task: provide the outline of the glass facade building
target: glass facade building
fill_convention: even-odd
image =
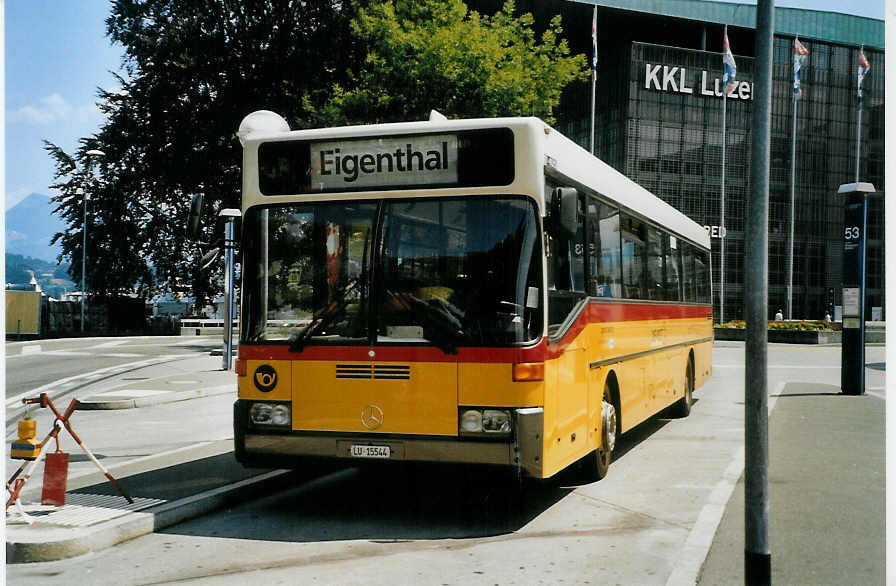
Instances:
[[[722,282],[721,237],[724,232],[724,320],[742,319],[744,300],[744,231],[750,188],[750,168],[755,6],[693,0],[627,0],[539,1],[517,2],[518,9],[531,12],[541,24],[560,13],[571,52],[591,55],[591,7],[598,6],[598,66],[595,129],[595,154],[710,230],[713,246],[712,261],[715,319],[720,319]],[[837,194],[839,185],[855,181],[857,126],[857,72],[860,43],[872,67],[863,84],[864,105],[861,120],[859,181],[872,183],[878,192],[868,200],[866,316],[884,319],[884,21],[826,12],[778,8],[775,17],[769,207],[769,317],[787,306],[787,264],[790,247],[790,193],[794,193],[792,291],[792,317],[819,320],[841,302],[843,197]],[[567,88],[558,116],[557,128],[587,149],[590,143],[591,82]],[[722,44],[725,23],[737,66],[737,86],[727,99],[721,98]],[[793,107],[793,44],[796,35],[810,52],[800,72],[802,95]],[[722,227],[722,109],[725,113],[724,231]],[[488,12],[492,3],[481,2],[479,9]]]

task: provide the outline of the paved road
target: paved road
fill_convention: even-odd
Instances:
[[[104,381],[112,380],[115,385],[132,372],[132,381],[140,378],[139,369],[156,364],[171,363],[196,356],[207,356],[210,350],[221,347],[221,340],[211,337],[170,337],[95,338],[44,340],[7,343],[5,365],[7,425],[21,414],[21,397],[36,396],[43,392],[49,393],[54,400],[73,395],[81,395],[89,389],[95,392]]]
[[[110,583],[133,584],[178,582],[204,584],[284,583],[481,584],[586,583],[631,584],[694,584],[743,466],[743,343],[717,343],[714,349],[714,376],[697,394],[691,417],[681,420],[654,419],[623,437],[609,476],[596,484],[579,485],[569,476],[552,483],[526,485],[522,509],[507,506],[505,477],[456,469],[351,469],[296,484],[290,490],[258,495],[245,504],[189,521],[88,556],[63,561],[7,567],[9,580],[18,584]],[[788,383],[831,385],[839,381],[839,347],[769,346],[770,394],[778,396]],[[191,408],[148,409],[156,423],[203,420],[208,426],[194,434],[197,440],[214,431],[220,436],[229,434],[230,414],[214,409],[209,398]],[[883,348],[868,348],[868,362],[879,367],[868,369],[869,402],[884,399]],[[113,449],[111,439],[97,436],[98,450]],[[172,427],[160,427],[160,435],[172,433]]]

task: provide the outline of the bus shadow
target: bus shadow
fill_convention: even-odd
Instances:
[[[295,473],[292,486],[272,494],[263,494],[224,511],[178,524],[161,531],[170,534],[303,543],[348,540],[365,540],[376,542],[488,537],[518,531],[581,486],[589,483],[580,461],[548,480],[521,478],[503,468],[481,466],[374,463],[362,467],[322,468],[315,472]],[[622,460],[633,449],[675,420],[663,412],[622,435],[617,442],[613,461]]]
[[[348,540],[366,540],[375,542],[486,537],[511,533],[519,530],[581,486],[590,482],[584,477],[581,462],[547,480],[520,478],[504,469],[483,466],[374,464],[369,466],[344,468],[317,476],[299,474],[291,487],[273,494],[261,494],[255,499],[215,514],[169,527],[163,533],[183,535],[291,542],[318,542]],[[619,438],[613,460],[620,461],[635,447],[674,420],[661,415],[650,419]]]
[[[572,492],[573,488],[563,487],[554,482],[520,479],[505,470],[471,466],[388,465],[379,467],[349,468],[310,480],[300,480],[292,487],[272,495],[259,495],[258,500],[242,504],[222,512],[169,527],[163,533],[183,535],[294,542],[316,542],[346,540],[393,541],[485,537],[509,533],[518,530]]]

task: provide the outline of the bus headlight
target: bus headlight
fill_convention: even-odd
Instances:
[[[512,419],[511,410],[507,409],[483,408],[461,408],[459,422],[459,435],[509,436],[512,431]]]
[[[289,426],[291,421],[291,412],[289,404],[264,402],[250,404],[249,413],[249,418],[252,424],[259,425],[278,426],[282,427]]]
[[[482,413],[478,410],[467,410],[462,413],[460,421],[460,431],[468,433],[478,433],[482,431]]]

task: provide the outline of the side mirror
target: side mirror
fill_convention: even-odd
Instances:
[[[187,235],[190,240],[196,241],[200,240],[200,223],[204,198],[204,194],[195,194],[192,199],[187,227]]]
[[[577,234],[579,226],[579,199],[577,190],[572,188],[555,188],[552,193],[553,210],[556,215],[554,225],[559,230],[560,234],[572,238]]]

